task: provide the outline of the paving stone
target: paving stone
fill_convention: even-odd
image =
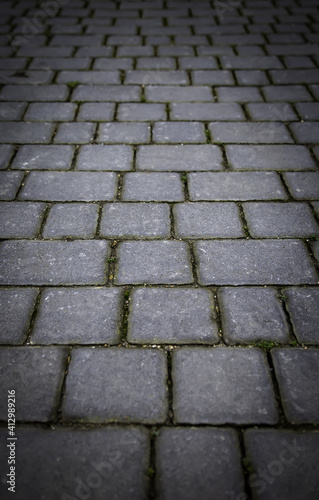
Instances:
[[[253,56],[255,57],[247,56],[233,56],[225,55],[220,57],[221,61],[222,67],[226,69],[241,69],[239,70],[248,69],[253,69],[251,70],[260,69],[264,70],[269,69],[275,69],[283,67],[278,57],[274,56]]]
[[[123,70],[132,69],[133,67],[133,58],[107,58],[99,57],[101,58],[96,58],[92,67],[96,70]]]
[[[180,175],[176,173],[166,173],[162,172],[156,173],[133,172],[125,175],[122,199],[126,201],[183,201],[184,197]]]
[[[192,343],[209,344],[218,342],[218,329],[212,313],[214,305],[213,298],[207,290],[179,288],[174,289],[162,288],[141,288],[134,291],[130,304],[130,311],[128,327],[128,341],[133,343],[162,344],[185,344]]]
[[[198,57],[181,57],[178,59],[179,63],[179,67],[182,69],[194,70],[201,69],[210,69],[214,68],[214,69],[218,68],[217,62],[215,57],[200,57],[196,56]]]
[[[224,500],[231,498],[245,498],[243,477],[240,465],[240,450],[237,435],[233,429],[185,428],[162,428],[156,443],[157,470],[156,481],[159,497],[168,500],[178,499],[191,500],[197,497],[203,500],[211,499],[213,490],[219,499]]]
[[[177,46],[162,45],[164,46],[159,46],[157,50],[159,56],[173,56],[177,57],[182,56],[193,56],[194,54],[194,48],[191,46],[183,45],[185,46]]]
[[[52,420],[57,412],[67,356],[67,352],[64,348],[48,347],[37,348],[37,347],[20,346],[18,347],[3,347],[0,351],[0,370],[2,383],[0,389],[2,402],[7,399],[8,391],[14,389],[16,394],[16,417],[17,421],[29,421],[46,422]],[[7,407],[3,404],[0,409],[0,420],[7,420]]]
[[[206,139],[204,125],[200,123],[196,122],[187,122],[183,123],[181,122],[177,123],[171,122],[158,122],[154,124],[153,131],[153,141],[159,143],[206,143]]]
[[[110,421],[152,423],[160,423],[165,421],[167,408],[165,353],[149,349],[103,348],[96,349],[84,348],[77,348],[73,350],[67,379],[63,407],[63,418],[67,420],[76,420],[86,422],[106,422]]]
[[[235,203],[183,203],[174,206],[175,226],[177,237],[182,238],[231,238],[244,237],[245,235],[242,227],[238,208]]]
[[[236,77],[239,84],[240,85],[267,85],[269,82],[268,78],[265,72],[260,70],[237,70],[239,71],[235,71]]]
[[[12,156],[14,149],[15,148],[11,145],[3,144],[5,145],[0,144],[0,170],[7,168],[8,165]]]
[[[271,122],[266,124],[260,123],[221,123],[215,122],[209,124],[209,129],[215,142],[228,143],[246,143],[250,144],[255,143],[292,143],[293,140],[284,124],[275,122]]]
[[[43,123],[5,122],[0,122],[0,143],[15,143],[19,144],[28,143],[49,143],[51,139],[54,129],[54,124],[41,122]]]
[[[102,145],[88,145],[81,147],[77,161],[77,170],[111,170],[115,171],[130,170],[132,169],[133,156],[133,152],[131,147],[123,145],[106,146]]]
[[[262,121],[290,121],[297,120],[298,118],[292,107],[289,103],[252,103],[246,105],[249,113],[253,120]]]
[[[8,289],[0,288],[0,323],[1,327],[0,332],[0,344],[22,344],[27,336],[29,326],[38,291],[32,288],[21,288],[23,289],[13,288]]]
[[[82,59],[85,57],[112,57],[114,52],[114,48],[112,47],[100,46],[82,46],[84,47],[79,47],[76,52],[75,56]]]
[[[92,60],[88,57],[74,58],[68,57],[64,57],[48,58],[34,57],[29,67],[31,69],[37,69],[60,70],[84,70],[89,68]]]
[[[203,424],[274,424],[278,421],[274,395],[269,372],[264,354],[259,349],[231,348],[217,347],[213,349],[197,348],[183,348],[173,352],[173,407],[176,423]]]
[[[202,241],[196,243],[196,253],[199,264],[199,280],[202,285],[215,284],[223,285],[292,284],[312,284],[318,282],[318,278],[304,244],[297,240],[253,240],[235,241],[226,240],[224,241]]]
[[[283,85],[277,86],[274,85],[270,86],[266,86],[261,88],[265,96],[266,101],[274,101],[289,102],[308,101],[312,101],[312,97],[305,87],[301,85]]]
[[[9,172],[5,171],[5,172],[0,171],[0,200],[13,200],[16,195],[20,185],[24,175],[20,172]]]
[[[309,172],[305,173],[297,172],[288,172],[283,174],[284,175],[284,179],[293,197],[298,200],[307,199],[305,200],[318,199],[319,201],[319,172]]]
[[[72,121],[75,115],[76,105],[73,103],[53,103],[31,103],[29,107],[25,116],[25,120],[30,121]]]
[[[233,103],[171,103],[171,119],[176,120],[188,120],[195,121],[193,120],[206,121],[233,121],[244,120],[244,116],[239,104]]]
[[[3,101],[64,101],[67,99],[68,89],[66,85],[17,85],[5,85],[2,89],[0,95],[0,100]],[[36,50],[35,48],[31,48],[32,52]],[[36,55],[33,53],[32,57]]]
[[[229,103],[238,102],[244,102],[261,101],[263,100],[258,88],[256,87],[217,87],[216,91],[219,102],[231,102]]]
[[[138,151],[137,156],[137,169],[141,170],[166,171],[178,171],[221,170],[222,166],[222,156],[218,146],[206,145],[179,145],[175,146],[169,145],[159,145],[141,146]]]
[[[58,130],[54,138],[54,142],[58,144],[70,143],[71,144],[84,144],[92,141],[94,136],[95,128],[95,124],[86,122],[81,123],[63,123],[59,125]]]
[[[116,269],[116,284],[141,284],[145,283],[154,284],[187,284],[193,281],[187,244],[179,241],[168,241],[131,241],[121,243],[118,250],[118,259]]]
[[[170,237],[170,225],[169,206],[166,204],[144,203],[114,203],[105,205],[103,209],[101,222],[100,233],[102,236],[119,238],[128,238],[141,237],[145,238]]]
[[[102,123],[99,128],[99,135],[96,142],[111,143],[141,144],[150,142],[151,128],[148,123],[129,122],[127,123],[112,122],[108,123]]]
[[[0,244],[0,254],[1,258],[0,269],[0,285],[65,285],[104,284],[106,280],[108,249],[108,243],[104,241],[72,241],[68,242],[54,241],[5,241]]]
[[[198,70],[191,72],[192,77],[192,81],[194,85],[234,85],[234,80],[232,75],[230,71],[226,70],[206,70],[204,71]]]
[[[0,238],[31,238],[36,236],[39,231],[45,208],[45,204],[41,203],[7,202],[0,202]]]
[[[212,101],[213,99],[212,89],[206,86],[191,87],[189,86],[182,86],[178,87],[174,86],[168,86],[146,85],[145,88],[146,99],[149,101],[162,102],[184,102],[205,101]],[[204,105],[207,106],[207,103]]]
[[[99,121],[112,120],[114,115],[115,105],[112,103],[84,103],[80,105],[79,112],[77,118],[78,121]]]
[[[162,70],[159,71],[155,70],[151,71],[135,70],[128,70],[126,73],[125,84],[145,84],[154,85],[158,84],[175,85],[187,85],[189,81],[186,71],[178,70],[173,71],[173,70],[168,71]]]
[[[102,44],[103,39],[101,35],[85,35],[81,34],[79,35],[56,35],[51,39],[50,44],[53,46],[60,46],[65,47],[70,46],[98,46]]]
[[[166,120],[166,112],[164,104],[135,103],[125,103],[119,105],[117,115],[117,119],[120,121],[145,121]]]
[[[20,120],[22,117],[26,108],[26,103],[16,102],[1,102],[0,105],[0,120],[3,121],[11,121]]]
[[[269,237],[278,237],[282,238],[297,237],[305,238],[314,235],[319,235],[319,228],[308,205],[307,204],[290,202],[288,203],[244,203],[243,206],[250,233],[254,237],[260,238]]]
[[[194,201],[206,200],[211,201],[251,200],[286,199],[287,196],[282,186],[276,173],[272,172],[210,172],[200,173],[196,172],[188,175],[190,199]]]
[[[296,105],[296,109],[301,118],[308,121],[311,120],[319,120],[319,103],[315,103],[311,102],[312,103],[297,103]]]
[[[70,169],[74,151],[73,146],[47,145],[39,145],[35,146],[31,145],[21,145],[12,163],[12,168],[22,170],[65,170]]]
[[[319,246],[318,241],[314,243],[313,242],[312,249],[312,250],[318,262],[319,262]]]
[[[319,82],[319,69],[292,69],[290,70],[280,70],[270,71],[272,81],[276,84],[291,84],[308,83],[306,84],[315,83]]]
[[[80,70],[82,71],[61,71],[58,75],[57,79],[57,83],[63,84],[70,82],[79,82],[85,84],[120,84],[120,75],[119,71],[115,70],[107,71],[96,71],[92,70],[86,71]]]
[[[319,202],[313,202],[312,204],[317,215],[319,215]]]
[[[116,191],[116,174],[112,172],[30,172],[19,198],[23,200],[56,201],[109,201],[114,198]]]
[[[131,57],[150,56],[154,56],[154,47],[146,46],[119,46],[117,49],[117,56],[120,57]],[[158,55],[163,55],[159,53]]]
[[[305,144],[310,143],[318,144],[319,140],[319,122],[312,122],[310,123],[296,123],[290,124],[290,128],[295,138],[297,143]]]
[[[43,238],[56,239],[67,237],[76,238],[94,238],[96,231],[96,227],[98,219],[98,206],[93,204],[83,204],[72,203],[68,204],[54,204],[51,208],[43,230]]]
[[[300,343],[307,344],[319,344],[318,324],[319,318],[319,290],[315,288],[289,288],[284,290],[284,295],[288,297],[287,306],[292,322],[295,334]]]
[[[250,287],[230,288],[224,287],[219,290],[218,294],[223,330],[223,336],[229,344],[236,343],[247,344],[261,341],[288,342],[289,338],[289,332],[286,318],[278,299],[276,290],[269,288]]]
[[[137,59],[137,63],[136,68],[139,70],[143,69],[162,70],[170,70],[168,69],[175,70],[176,68],[176,63],[174,58],[170,57],[143,57]],[[125,68],[128,69],[132,69],[131,67],[129,68]]]
[[[103,102],[109,101],[114,102],[140,101],[141,91],[138,85],[133,86],[133,85],[122,86],[116,85],[103,85],[105,86],[97,85],[78,85],[74,91],[73,90],[72,99],[74,101]],[[1,99],[1,93],[0,96]]]
[[[304,146],[288,145],[256,145],[252,146],[246,145],[228,145],[226,149],[227,158],[231,166],[236,170],[315,170],[316,166],[308,150]]]
[[[272,354],[276,375],[283,405],[286,416],[289,422],[298,424],[307,423],[318,423],[319,419],[319,397],[317,387],[317,380],[319,373],[319,352],[314,349],[306,349],[297,348],[295,349],[273,349]]]
[[[292,430],[262,429],[250,429],[245,432],[245,448],[247,452],[247,457],[253,470],[248,480],[253,493],[258,500],[264,500],[272,498],[285,498],[288,491],[290,500],[299,500],[304,497],[314,500],[318,497],[319,491],[318,472],[319,450],[319,436],[318,432]]]
[[[148,480],[146,472],[148,467],[149,446],[147,430],[140,428],[111,427],[100,429],[81,429],[59,428],[54,429],[28,428],[19,428],[19,453],[16,457],[18,470],[20,470],[19,488],[15,493],[16,500],[23,500],[30,498],[42,497],[48,500],[78,498],[89,493],[94,495],[94,499],[99,500],[116,497],[120,500],[146,500],[148,491]],[[4,500],[8,499],[11,493],[6,490],[3,495]],[[2,453],[2,470],[6,469],[6,464]],[[3,430],[0,438],[3,443],[6,437]],[[38,477],[38,480],[29,479]]]
[[[92,288],[62,289],[45,290],[42,296],[31,339],[31,344],[116,344],[119,340],[120,325],[121,317],[120,310],[122,293],[119,288]]]

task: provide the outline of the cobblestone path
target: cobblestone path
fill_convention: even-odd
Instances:
[[[0,46],[0,378],[0,498],[22,500],[319,500],[319,389],[319,5],[316,0],[156,0],[152,1],[106,0],[14,0],[1,2]]]

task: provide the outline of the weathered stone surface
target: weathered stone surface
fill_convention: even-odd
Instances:
[[[160,171],[187,171],[210,170],[221,170],[222,160],[221,152],[217,146],[209,145],[180,145],[178,146],[154,145],[140,147],[137,156],[137,166],[138,170]]]
[[[31,238],[36,236],[39,231],[45,208],[45,203],[14,202],[0,202],[0,238]]]
[[[285,289],[284,294],[288,297],[287,306],[292,322],[296,336],[301,343],[308,344],[319,344],[319,333],[318,329],[319,319],[319,289],[315,288],[310,288],[291,288]]]
[[[0,291],[0,344],[21,344],[26,338],[33,310],[38,292],[38,290],[33,288],[12,288],[8,289],[2,288]]]

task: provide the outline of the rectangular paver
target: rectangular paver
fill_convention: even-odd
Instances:
[[[222,166],[222,156],[218,146],[208,145],[157,145],[141,146],[138,151],[137,156],[137,170],[162,171],[189,171],[212,170],[221,170]]]

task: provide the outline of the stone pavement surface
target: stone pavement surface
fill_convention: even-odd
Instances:
[[[0,7],[0,345],[0,495],[2,499],[35,500],[318,500],[319,496],[319,192],[319,4],[313,0],[3,0]],[[8,390],[16,393],[8,405]]]

